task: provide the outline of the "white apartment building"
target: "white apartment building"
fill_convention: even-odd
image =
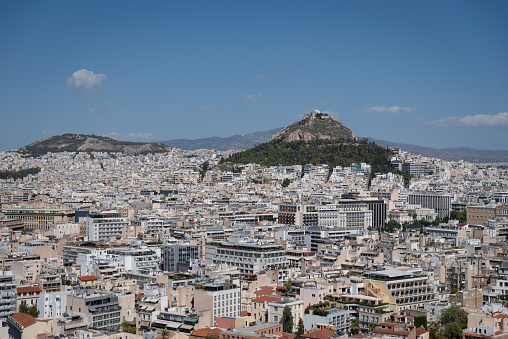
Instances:
[[[373,226],[373,212],[368,208],[368,204],[360,203],[351,203],[347,204],[327,205],[317,206],[318,214],[318,224],[324,226],[331,226],[343,228],[350,230],[366,230]]]
[[[227,283],[222,284],[206,284],[203,289],[194,289],[194,306],[197,311],[212,310],[211,316],[212,318],[210,323],[216,326],[216,317],[239,317],[241,310],[241,296],[240,287],[235,284]]]
[[[88,236],[90,241],[108,241],[112,237],[125,237],[125,230],[129,223],[125,217],[120,213],[115,210],[109,210],[107,211],[103,211],[96,213],[91,213],[85,218],[86,229],[86,233]]]
[[[238,268],[242,274],[256,274],[264,270],[272,268],[287,267],[289,263],[287,259],[285,249],[283,245],[256,243],[231,243],[216,241],[206,246],[206,260],[210,263],[221,263]]]
[[[66,312],[67,302],[67,298],[68,292],[44,292],[40,294],[39,299],[37,303],[37,308],[39,312],[39,318],[59,317],[63,317]]]

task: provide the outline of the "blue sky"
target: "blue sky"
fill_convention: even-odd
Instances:
[[[489,149],[508,149],[508,22],[505,17],[508,10],[508,2],[502,1],[148,1],[2,1],[0,5],[0,150],[12,149],[55,134],[78,133],[108,135],[121,140],[152,141],[180,138],[223,137],[282,127],[295,121],[313,108],[335,115],[357,135],[440,148],[459,146]]]

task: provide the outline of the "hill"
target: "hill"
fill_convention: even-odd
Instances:
[[[193,140],[189,139],[176,139],[164,141],[160,142],[173,148],[179,148],[185,150],[208,149],[212,149],[220,151],[233,150],[239,150],[251,148],[258,144],[268,141],[274,134],[278,132],[281,128],[268,131],[260,131],[244,135],[235,135],[223,138],[219,137],[202,138]]]
[[[273,136],[271,140],[280,140],[286,142],[299,141],[297,140],[309,141],[317,139],[324,140],[337,140],[335,139],[357,140],[357,139],[351,130],[338,121],[338,119],[320,111],[313,109],[309,115],[304,115],[303,119],[292,124],[282,129]]]
[[[265,166],[284,165],[327,164],[331,167],[340,166],[348,166],[352,163],[360,163],[364,162],[371,165],[373,172],[383,172],[392,171],[391,167],[387,165],[387,159],[392,153],[387,149],[373,143],[369,143],[366,139],[359,141],[349,141],[341,139],[316,139],[309,141],[302,140],[298,141],[285,142],[280,139],[271,141],[256,146],[250,149],[234,154],[222,162],[230,162],[238,164],[257,163]]]
[[[370,142],[366,138],[358,141],[352,132],[335,119],[331,119],[327,116],[313,110],[310,115],[306,115],[302,120],[284,128],[273,136],[271,140],[247,150],[234,154],[228,158],[220,161],[224,163],[231,163],[238,164],[257,163],[265,166],[284,165],[327,164],[332,168],[336,166],[348,166],[353,163],[369,163],[372,167],[372,174],[379,172],[384,173],[389,172],[402,173],[390,167],[387,162],[388,157],[393,154],[387,149]],[[300,140],[294,140],[296,136]]]
[[[163,152],[169,151],[170,148],[160,143],[150,143],[136,142],[120,141],[107,137],[94,135],[74,134],[64,134],[40,140],[21,148],[17,150],[35,156],[39,156],[51,152],[55,153],[58,152],[121,152],[132,155],[135,154],[141,154]]]

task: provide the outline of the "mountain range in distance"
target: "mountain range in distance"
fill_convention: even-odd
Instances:
[[[367,137],[368,140],[384,147],[394,147],[415,154],[451,161],[455,161],[462,160],[470,162],[508,162],[508,150],[479,150],[468,147],[453,147],[442,149],[388,141]],[[277,133],[283,129],[281,128],[265,131],[260,131],[244,135],[235,135],[228,137],[215,137],[195,139],[177,139],[161,141],[161,143],[173,148],[179,148],[184,150],[213,149],[220,151],[231,150],[242,150],[251,148],[257,145],[268,141]]]
[[[283,127],[270,130],[254,132],[244,135],[235,135],[228,137],[215,137],[195,139],[176,139],[164,141],[157,143],[148,143],[120,141],[105,137],[92,135],[66,134],[43,139],[16,150],[36,157],[47,152],[76,151],[93,151],[122,152],[128,154],[139,154],[161,152],[167,151],[171,148],[179,148],[184,150],[213,149],[220,151],[233,150],[244,150],[269,141],[279,132],[283,131]],[[472,162],[508,162],[508,150],[479,150],[467,147],[455,147],[443,149],[394,142],[372,138],[366,138],[382,147],[395,147],[411,153],[451,161],[462,160]],[[297,132],[293,136],[301,135],[305,139],[304,134]]]

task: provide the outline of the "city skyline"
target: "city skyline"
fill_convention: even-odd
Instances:
[[[439,148],[466,146],[482,149],[506,149],[508,121],[508,65],[505,61],[508,47],[504,34],[508,28],[503,16],[508,6],[505,2],[371,1],[246,3],[222,2],[171,3],[30,1],[3,3],[0,13],[0,108],[3,122],[0,126],[0,150],[13,149],[52,135],[74,133],[105,135],[119,140],[154,141],[182,138],[224,137],[287,126],[314,108],[335,116],[357,135],[398,142]]]

